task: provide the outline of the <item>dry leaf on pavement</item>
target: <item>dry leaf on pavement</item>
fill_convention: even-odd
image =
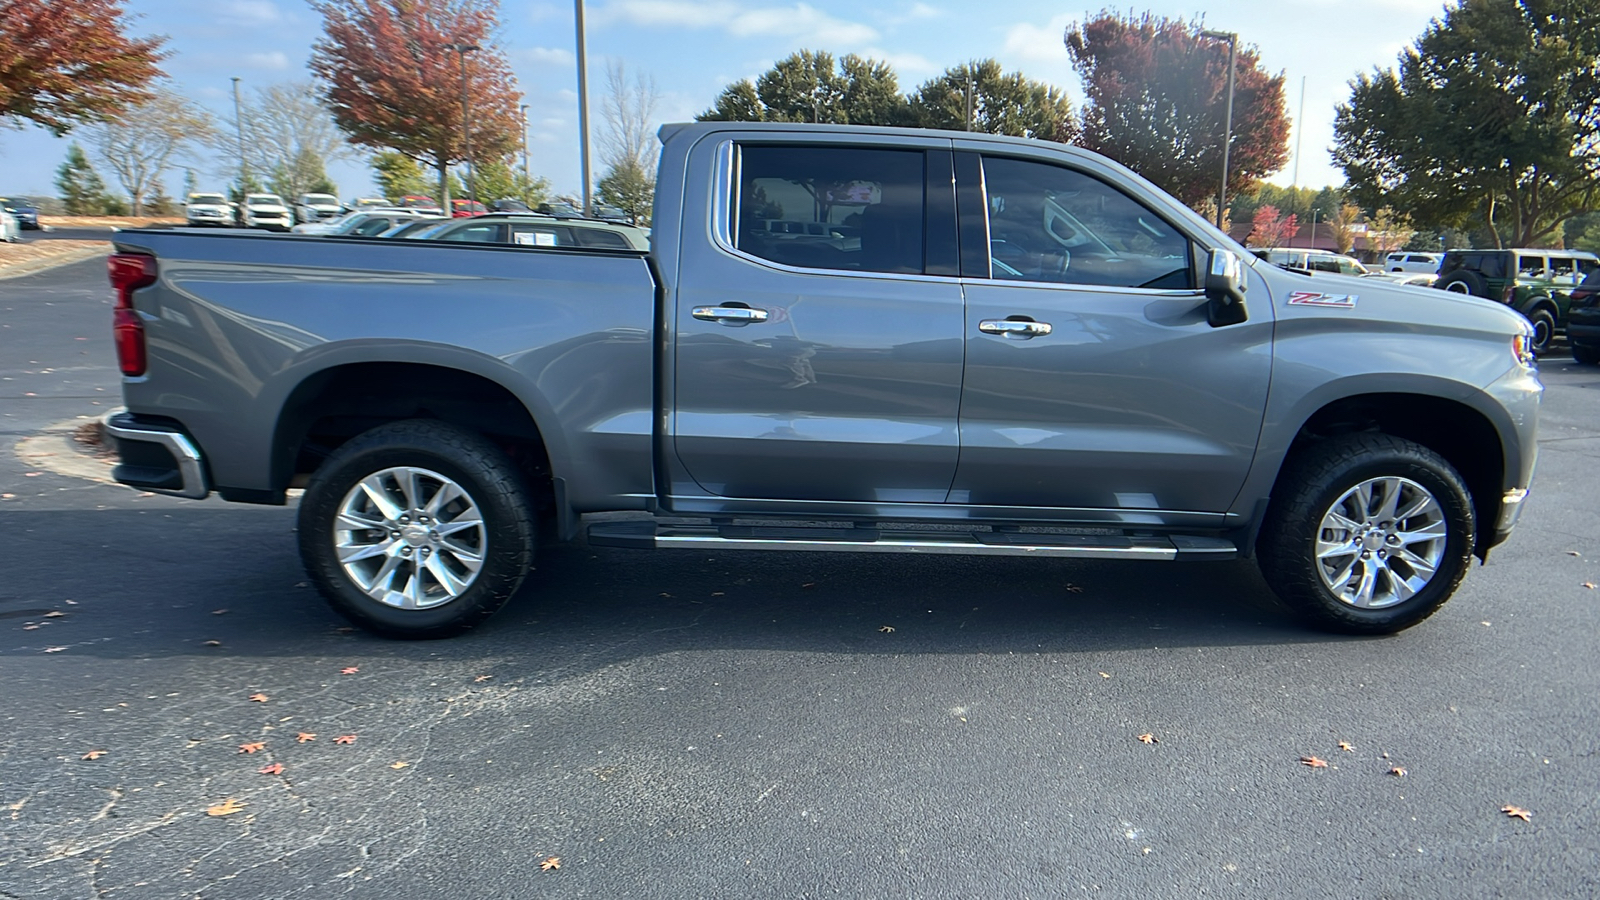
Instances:
[[[1589,589],[1595,589],[1597,585],[1593,582],[1586,582],[1588,581],[1582,583],[1582,587]]]
[[[356,740],[356,734],[348,734],[339,736],[334,739],[334,743],[339,744],[353,744]]]
[[[1531,821],[1531,812],[1526,809],[1512,805],[1506,805],[1500,809],[1507,817],[1518,818],[1524,821]]]
[[[257,693],[251,695],[248,699],[254,702],[267,702],[270,698],[263,693]]]
[[[1301,757],[1300,761],[1303,765],[1314,768],[1323,768],[1328,767],[1328,763],[1324,760],[1315,756],[1310,756],[1306,757]]]
[[[402,769],[411,765],[407,762],[403,761],[397,761],[388,766],[392,769]]]
[[[1155,744],[1160,742],[1152,733],[1144,733],[1137,736],[1138,740],[1146,744]]]
[[[895,627],[884,625],[879,627],[878,631],[882,633],[891,633],[895,631]]]
[[[109,751],[97,749],[86,752],[79,759],[88,760],[95,760],[106,754]]]
[[[347,675],[356,674],[359,670],[359,668],[354,666],[350,666],[342,668],[340,674]]]
[[[1407,775],[1407,771],[1404,767],[1394,766],[1388,770],[1388,774],[1398,777],[1403,777]]]
[[[281,774],[284,770],[283,763],[275,762],[259,770],[261,774],[274,775]]]
[[[57,610],[53,610],[44,614],[44,618],[53,618],[64,617],[67,613]]]
[[[265,748],[265,742],[252,742],[239,745],[239,753],[252,754]]]
[[[547,858],[541,862],[540,866],[542,870],[558,870],[561,865],[561,861],[559,857],[552,856]]]
[[[65,651],[67,648],[63,646],[46,647],[42,652],[49,653],[56,653]]]
[[[298,743],[303,743],[313,741],[316,737],[315,733],[299,732],[296,739]]]
[[[242,810],[245,805],[233,798],[229,798],[224,801],[216,805],[209,807],[206,811],[209,816],[219,817],[233,814]]]
[[[1354,747],[1349,741],[1340,741],[1338,744],[1339,749],[1348,752],[1354,752]]]

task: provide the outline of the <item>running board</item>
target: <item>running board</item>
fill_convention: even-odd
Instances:
[[[876,527],[837,528],[713,525],[666,525],[648,521],[594,523],[588,530],[589,545],[633,549],[768,550],[1060,557],[1086,559],[1193,560],[1236,559],[1239,550],[1232,542],[1218,537],[1183,535],[1149,536],[1081,535],[994,531],[955,532],[939,531],[881,530]]]

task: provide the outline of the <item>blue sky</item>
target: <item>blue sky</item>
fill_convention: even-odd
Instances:
[[[906,91],[948,66],[973,58],[995,57],[1004,67],[1065,88],[1077,105],[1082,96],[1060,37],[1066,26],[1110,4],[1074,6],[1031,0],[977,3],[942,0],[586,0],[591,105],[610,59],[653,77],[661,94],[659,121],[690,120],[730,81],[757,75],[786,54],[804,48],[873,56],[893,63]],[[1347,98],[1349,79],[1376,66],[1387,67],[1442,9],[1441,0],[1240,0],[1199,4],[1156,0],[1131,8],[1184,19],[1203,14],[1208,27],[1240,33],[1241,42],[1258,46],[1266,69],[1285,74],[1290,118],[1299,119],[1302,76],[1305,80],[1304,119],[1289,140],[1299,148],[1298,183],[1316,187],[1343,182],[1329,157],[1334,106]],[[231,109],[231,76],[240,77],[245,88],[307,79],[306,61],[321,22],[303,0],[128,0],[136,34],[168,34],[172,57],[163,65],[181,92],[218,113]],[[540,0],[502,0],[500,44],[507,52],[529,107],[531,167],[562,192],[576,192],[579,182],[573,4]],[[65,156],[67,141],[31,127],[21,131],[0,130],[0,194],[52,194],[54,170]],[[359,155],[328,166],[344,197],[370,193],[370,173]],[[202,189],[221,189],[231,162],[203,154],[184,162],[196,169]],[[1293,184],[1293,162],[1272,181]],[[167,179],[175,193],[183,180],[177,173]]]

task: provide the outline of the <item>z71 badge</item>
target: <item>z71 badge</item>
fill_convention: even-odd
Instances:
[[[1305,305],[1325,307],[1348,308],[1353,308],[1358,300],[1358,295],[1338,295],[1305,291],[1291,292],[1287,301],[1287,305]]]

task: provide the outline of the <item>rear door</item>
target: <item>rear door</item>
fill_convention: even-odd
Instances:
[[[1053,508],[1060,517],[1147,523],[1180,522],[1184,513],[1216,514],[1229,510],[1254,457],[1271,373],[1272,305],[1265,296],[1251,302],[1245,323],[1212,328],[1198,280],[1200,247],[1152,206],[1113,185],[1114,175],[1043,158],[957,152],[962,235],[975,217],[987,228],[987,246],[963,243],[966,301],[966,365],[960,417],[962,453],[950,501],[985,507]],[[989,253],[977,266],[969,265],[969,250]]]
[[[728,498],[727,509],[749,508],[748,500],[826,511],[830,504],[943,503],[958,461],[957,416],[961,395],[963,307],[955,260],[954,192],[948,139],[756,133],[719,136],[693,152],[690,171],[716,170],[708,210],[687,202],[672,323],[670,491],[676,502],[696,497]]]

